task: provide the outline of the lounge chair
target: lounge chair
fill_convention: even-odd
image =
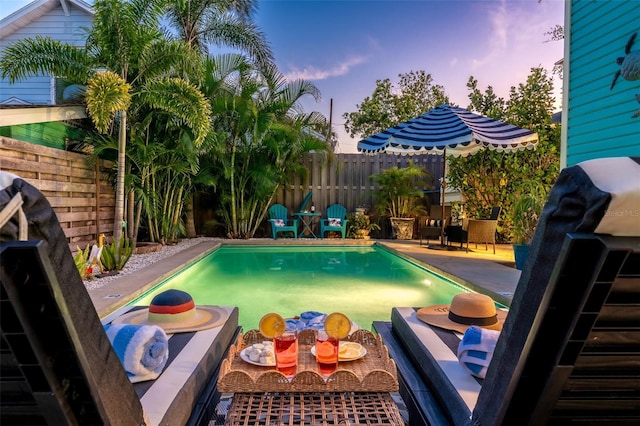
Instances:
[[[327,208],[327,218],[320,220],[320,234],[321,238],[324,238],[326,232],[340,232],[342,239],[345,239],[348,220],[346,218],[347,210],[342,204],[333,204]]]
[[[192,333],[175,334],[169,340],[169,359],[161,375],[155,380],[132,384],[114,351],[76,267],[66,239],[54,212],[44,196],[36,189],[21,179],[8,180],[9,174],[0,172],[0,210],[4,212],[7,206],[18,206],[0,228],[1,334],[0,425],[25,424],[86,424],[125,425],[192,424],[211,414],[209,401],[215,405],[217,372],[228,348],[238,334],[238,308],[226,307],[228,317],[222,326]]]
[[[391,322],[375,322],[374,326],[381,335],[398,367],[401,395],[408,406],[411,425],[468,425],[611,424],[640,424],[640,307],[640,227],[637,214],[640,209],[640,158],[625,157],[591,160],[563,170],[552,190],[542,213],[531,247],[531,251],[518,284],[484,380],[474,379],[459,363],[455,354],[461,335],[422,323],[413,308],[393,307]]]
[[[269,207],[269,218],[268,220],[271,224],[273,240],[277,239],[278,233],[287,232],[293,232],[294,238],[298,239],[298,226],[299,224],[298,219],[293,219],[289,218],[288,209],[284,206],[280,204],[276,204]]]

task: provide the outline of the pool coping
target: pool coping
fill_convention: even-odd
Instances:
[[[103,318],[138,297],[164,280],[179,271],[187,264],[197,261],[223,245],[373,245],[377,244],[394,253],[434,272],[454,280],[472,290],[487,294],[499,302],[508,306],[521,272],[496,262],[500,259],[482,259],[472,253],[454,255],[427,250],[416,241],[384,240],[323,239],[316,240],[294,239],[279,239],[225,240],[219,239],[203,241],[151,265],[122,277],[99,288],[88,291],[99,317]]]

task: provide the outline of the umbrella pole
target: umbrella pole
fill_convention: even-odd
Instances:
[[[441,192],[442,190],[441,199],[441,245],[445,247],[445,238],[444,240],[445,232],[445,211],[446,213],[445,204],[446,178],[446,145],[443,151],[442,183],[441,184]]]
[[[441,184],[441,229],[440,244],[434,245],[429,245],[426,247],[430,249],[443,250],[447,250],[454,251],[458,249],[453,246],[445,245],[445,216],[446,212],[445,203],[446,179],[446,145],[442,155],[443,161],[442,173]]]

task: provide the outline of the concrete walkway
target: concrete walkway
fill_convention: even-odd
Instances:
[[[290,245],[350,245],[359,244],[366,245],[376,243],[382,245],[401,256],[409,258],[415,262],[442,275],[454,279],[472,290],[487,294],[499,302],[509,305],[521,273],[512,266],[514,261],[511,245],[496,245],[495,255],[490,245],[487,251],[482,244],[476,248],[472,245],[468,254],[464,249],[453,251],[432,249],[416,240],[379,240],[375,241],[328,239],[320,240],[257,239],[247,240],[207,239],[172,256],[109,283],[100,288],[88,291],[100,318],[102,318],[139,296],[168,277],[182,269],[184,265],[200,259],[223,244],[244,245],[250,244],[263,245],[281,244]]]

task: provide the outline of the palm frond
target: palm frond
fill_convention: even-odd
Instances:
[[[266,40],[266,36],[255,24],[241,20],[228,13],[223,14],[211,14],[210,17],[203,27],[201,36],[205,42],[214,44],[218,46],[226,46],[238,49],[245,52],[259,65],[265,65],[273,62],[273,53]]]
[[[140,100],[145,104],[170,113],[177,119],[193,130],[195,137],[194,145],[198,146],[203,141],[210,128],[211,109],[208,101],[201,92],[195,86],[184,80],[173,78],[149,82],[138,95]]]
[[[96,73],[88,80],[87,93],[87,109],[97,129],[103,133],[107,132],[109,126],[113,120],[117,111],[122,111],[127,110],[131,102],[130,85],[124,81],[121,77],[110,71],[101,71]]]
[[[32,74],[45,75],[49,74],[67,79],[74,83],[85,84],[88,75],[95,63],[91,57],[83,50],[71,45],[62,43],[49,37],[35,36],[37,37],[19,40],[3,49],[2,56],[0,60],[0,69],[2,78],[7,78],[11,84]]]

